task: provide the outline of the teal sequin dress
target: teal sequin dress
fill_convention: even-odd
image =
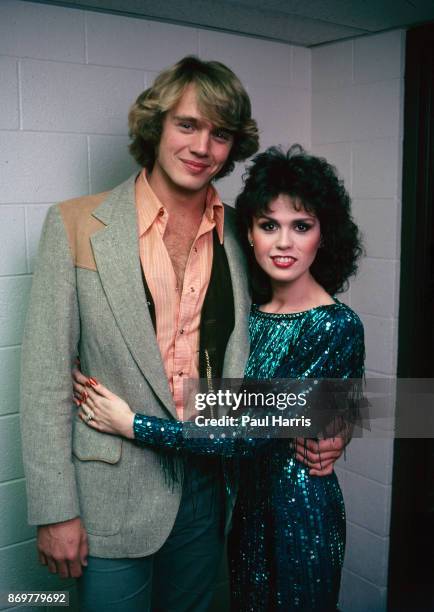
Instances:
[[[196,427],[193,423],[164,420],[137,414],[134,423],[135,436],[138,441],[158,447],[169,447],[186,452],[235,458],[239,461],[240,484],[229,541],[232,609],[237,612],[297,611],[324,612],[336,610],[345,545],[345,511],[341,491],[335,473],[322,477],[310,476],[306,467],[294,458],[290,441],[286,439],[234,438],[205,438],[189,437],[186,430]],[[288,378],[346,378],[359,379],[363,376],[364,348],[363,326],[355,313],[344,304],[338,302],[299,313],[283,314],[265,313],[253,306],[249,323],[251,346],[245,377],[251,379]]]

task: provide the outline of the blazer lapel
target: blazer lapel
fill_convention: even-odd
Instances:
[[[135,199],[135,175],[113,190],[106,199],[94,212],[94,216],[104,223],[106,227],[92,236],[91,240],[97,268],[112,311],[129,350],[143,374],[165,407],[176,417],[176,411],[167,380],[163,363],[149,312],[142,280],[139,252]]]
[[[223,378],[243,378],[245,368],[249,354],[249,341],[248,324],[251,302],[248,289],[247,272],[247,266],[236,236],[235,225],[233,215],[225,213],[225,227],[224,244],[231,275],[234,298],[235,322],[234,330],[229,340],[226,351],[223,369]]]

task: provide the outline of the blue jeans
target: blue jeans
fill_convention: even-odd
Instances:
[[[206,612],[212,600],[216,576],[220,563],[224,545],[223,528],[223,502],[221,492],[221,480],[214,471],[208,472],[193,467],[188,469],[184,484],[180,507],[171,533],[161,549],[149,556],[140,558],[109,559],[88,557],[88,565],[78,583],[80,612],[176,612]]]

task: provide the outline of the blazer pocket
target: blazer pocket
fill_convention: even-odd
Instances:
[[[119,533],[121,528],[128,496],[128,485],[129,479],[122,461],[122,440],[114,436],[100,433],[92,429],[80,421],[74,423],[73,453],[81,516],[85,527],[88,533],[101,536],[110,536]]]
[[[73,435],[72,452],[75,457],[82,461],[100,461],[111,464],[117,464],[121,458],[122,448],[122,439],[110,434],[104,434],[94,430],[79,419],[75,419]]]

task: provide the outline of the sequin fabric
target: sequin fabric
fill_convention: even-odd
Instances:
[[[336,610],[345,545],[345,512],[343,499],[336,474],[320,477],[310,476],[306,467],[294,458],[290,440],[250,438],[197,438],[186,435],[185,428],[193,428],[193,424],[136,415],[134,429],[137,441],[159,447],[171,447],[181,451],[238,458],[240,479],[239,493],[233,516],[233,526],[229,538],[229,551],[231,586],[231,608],[235,612],[301,611],[310,612],[327,612]],[[357,315],[344,304],[337,302],[299,313],[283,314],[265,313],[253,306],[250,319],[251,350],[245,374],[249,379],[284,378],[361,378],[363,374],[364,352],[363,327]]]

